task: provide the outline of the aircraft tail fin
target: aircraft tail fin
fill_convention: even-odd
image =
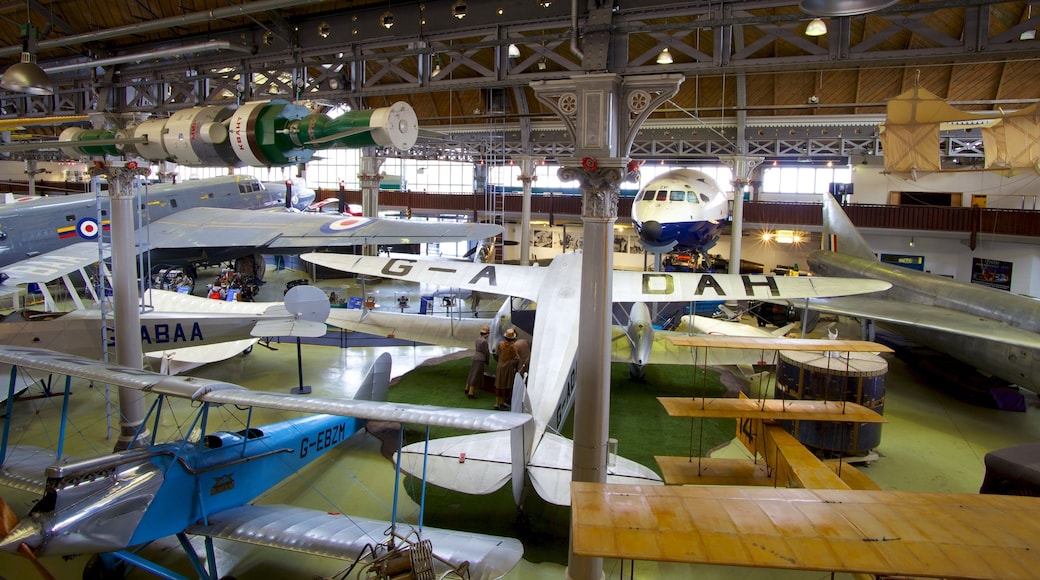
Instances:
[[[353,398],[361,400],[385,401],[387,396],[390,380],[390,373],[392,364],[392,360],[389,353],[383,353],[378,357],[370,368],[365,378]]]
[[[875,254],[859,233],[851,221],[832,195],[823,194],[823,249],[829,251],[876,261]]]

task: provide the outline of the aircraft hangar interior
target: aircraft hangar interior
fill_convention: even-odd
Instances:
[[[0,453],[0,578],[607,578],[1034,578],[1040,559],[1040,207],[1040,3],[990,0],[522,0],[155,0],[96,2],[29,0],[3,6],[0,31],[0,362],[8,372]]]

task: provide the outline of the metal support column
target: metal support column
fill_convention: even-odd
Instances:
[[[627,159],[636,130],[650,113],[678,91],[682,75],[652,75],[622,79],[615,74],[589,74],[556,81],[536,81],[531,84],[537,98],[559,115],[575,138],[574,158],[561,159],[560,178],[565,181],[578,180],[582,192],[584,233],[579,327],[581,331],[576,354],[576,381],[572,481],[606,482],[608,446],[613,247],[614,230],[621,181],[634,176],[636,167]],[[570,553],[566,577],[576,580],[598,580],[603,577],[603,558],[579,556]]]
[[[366,147],[361,157],[361,172],[358,177],[361,190],[362,215],[366,217],[378,217],[380,184],[381,180],[384,175],[379,171],[384,159],[371,154],[370,149]],[[363,255],[374,256],[378,254],[378,246],[366,245],[363,249]]]
[[[149,173],[148,168],[139,168],[134,161],[123,167],[109,166],[99,164],[90,169],[91,175],[106,176],[109,187],[112,251],[113,294],[115,317],[116,356],[121,366],[137,369],[143,369],[143,350],[140,338],[140,298],[138,290],[138,271],[136,258],[134,212],[136,207],[134,185],[136,179]],[[142,426],[145,416],[144,395],[141,391],[119,387],[120,433],[115,446],[116,451],[127,449],[134,437],[141,430],[139,441],[147,441],[147,430]]]
[[[534,174],[535,168],[541,159],[528,155],[519,155],[513,157],[519,161],[521,173],[519,178],[522,183],[523,191],[520,225],[520,253],[519,264],[525,266],[530,264],[530,236],[531,206],[532,186],[536,178]]]

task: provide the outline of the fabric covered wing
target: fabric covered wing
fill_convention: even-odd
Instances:
[[[351,309],[333,308],[327,320],[328,324],[341,328],[371,334],[451,347],[466,348],[474,348],[474,339],[478,334],[481,327],[488,324],[488,320],[472,318],[459,319],[437,316],[431,316]]]
[[[488,292],[536,300],[539,292],[550,268],[527,267],[523,266],[449,261],[417,260],[402,258],[384,258],[318,253],[301,255],[306,261],[343,272],[376,276],[420,283]]]
[[[148,392],[218,404],[232,404],[290,411],[339,415],[371,420],[381,420],[484,431],[508,430],[531,421],[531,416],[518,413],[477,410],[312,396],[303,398],[286,393],[255,392],[235,384],[192,377],[167,376],[143,370],[132,369],[81,357],[35,348],[0,345],[0,362],[77,377]],[[390,368],[389,355],[378,359],[373,367],[389,376]]]
[[[809,308],[823,312],[870,319],[897,325],[936,330],[960,335],[976,337],[983,336],[992,341],[1031,348],[1040,348],[1040,334],[1012,326],[1002,322],[969,315],[965,313],[945,308],[915,303],[903,303],[895,301],[863,297],[854,299],[844,299],[834,298],[809,301]]]
[[[714,300],[758,300],[855,295],[886,290],[891,286],[888,282],[856,278],[794,277],[779,276],[652,272],[613,271],[613,302],[649,302]]]
[[[19,445],[8,448],[5,460],[0,472],[0,485],[11,488],[42,495],[45,489],[45,479],[44,475],[46,468],[56,464],[56,457],[53,451],[33,446]]]
[[[211,345],[179,348],[144,352],[146,357],[161,361],[161,374],[177,375],[206,364],[226,360],[242,353],[254,345],[258,339],[246,339],[234,341],[222,342]]]
[[[528,472],[533,485],[538,495],[547,501],[556,505],[567,506],[571,505],[570,487],[572,476],[573,441],[561,436],[546,432],[538,445],[528,466]],[[652,470],[633,461],[617,456],[614,465],[608,465],[607,484],[629,484],[658,485],[662,484],[660,477]]]
[[[473,495],[483,495],[495,492],[510,480],[511,475],[510,432],[493,432],[436,439],[429,441],[428,457],[426,464],[426,481],[437,486]],[[403,447],[400,456],[401,469],[416,477],[422,477],[426,442],[419,442]]]
[[[478,240],[493,237],[503,230],[497,225],[450,222],[424,222],[316,214],[210,208],[191,208],[173,214],[150,224],[147,229],[148,242],[152,248],[166,249],[220,247],[242,247],[288,251],[343,246],[412,243],[430,243],[447,241]],[[198,232],[220,232],[215,237],[202,236]]]
[[[109,254],[108,246],[104,248],[103,254],[99,254],[98,244],[90,242],[80,242],[49,252],[13,263],[0,269],[8,278],[2,285],[11,287],[31,283],[46,283],[76,271],[79,269],[98,262],[100,258],[108,258]]]
[[[277,548],[314,555],[350,560],[359,556],[367,546],[373,546],[385,541],[391,525],[389,522],[354,517],[283,505],[247,505],[221,512],[209,517],[209,525],[197,525],[187,528],[189,533],[236,541],[271,548]],[[418,538],[430,540],[434,554],[455,567],[469,561],[470,577],[476,579],[501,578],[518,563],[523,554],[522,544],[516,539],[426,527],[420,533],[409,525],[398,523],[396,533],[411,540]],[[447,565],[434,559],[438,578],[449,569]]]
[[[655,330],[648,364],[668,364],[702,366],[776,364],[777,349],[696,348],[676,345],[668,337],[689,335],[683,333]],[[622,327],[614,326],[611,345],[612,361],[617,362],[625,362],[632,363],[631,344]]]

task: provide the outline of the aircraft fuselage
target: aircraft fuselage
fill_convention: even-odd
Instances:
[[[101,232],[109,229],[109,200],[107,194],[99,198],[91,193],[41,198],[0,206],[0,268],[9,264],[84,241],[95,241]],[[146,196],[143,188],[139,203],[150,222],[185,209],[196,207],[212,207],[242,209],[255,209],[277,206],[279,202],[273,194],[264,189],[260,181],[248,176],[229,176],[211,179],[148,186]],[[162,256],[153,256],[153,263],[162,262]],[[99,223],[98,202],[101,206]]]
[[[46,494],[29,515],[0,544],[0,551],[14,551],[24,542],[39,556],[68,555],[116,551],[178,533],[212,514],[247,503],[347,439],[363,427],[364,421],[342,416],[318,415],[234,433],[219,432],[208,435],[201,441],[169,443],[49,468]]]

